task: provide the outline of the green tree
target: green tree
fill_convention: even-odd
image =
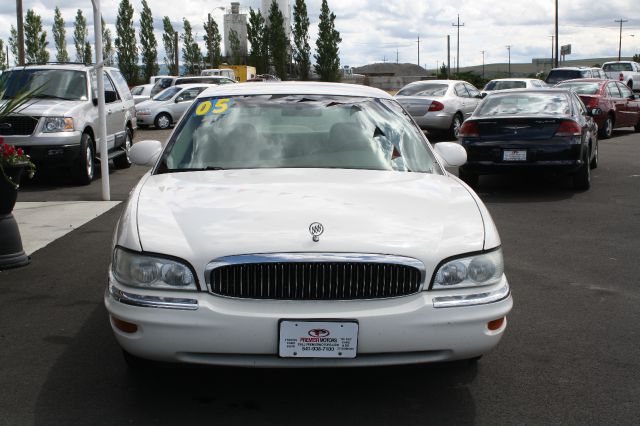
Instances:
[[[46,40],[46,31],[43,30],[41,17],[35,13],[32,9],[28,9],[26,14],[24,23],[25,45],[25,59],[27,63],[44,63],[49,61],[49,54],[46,48],[48,44]]]
[[[14,62],[17,66],[18,62],[18,36],[16,28],[12,25],[11,24],[10,31],[10,36],[8,40],[9,47],[12,54],[14,58]]]
[[[168,16],[163,17],[163,26],[164,32],[162,37],[163,39],[163,43],[166,56],[165,55],[164,61],[171,75],[179,76],[179,71],[176,62],[175,47],[176,49],[176,32],[174,29]]]
[[[194,75],[199,72],[200,64],[202,59],[202,55],[199,47],[194,38],[190,22],[185,18],[183,18],[183,33],[181,36],[183,43],[182,53],[187,75]]]
[[[134,10],[129,0],[121,0],[116,21],[116,37],[115,42],[118,67],[129,84],[133,85],[138,82],[138,68],[137,64],[138,58],[138,52],[136,42],[136,36],[133,21],[133,16]]]
[[[154,30],[152,13],[148,5],[146,0],[142,0],[142,7],[143,7],[140,18],[140,34],[141,53],[143,68],[142,72],[145,82],[150,81],[151,76],[159,74],[159,67],[157,63],[157,42],[154,34]]]
[[[114,49],[112,39],[111,30],[107,28],[106,24],[103,18],[101,17],[102,38],[103,46],[103,61],[106,66],[111,66],[115,65],[114,54]]]
[[[288,47],[288,42],[284,26],[284,18],[279,8],[276,0],[272,0],[269,10],[269,14],[268,18],[269,24],[269,32],[268,43],[270,55],[277,76],[282,80],[286,80],[287,51]]]
[[[298,76],[300,80],[308,80],[310,69],[310,54],[309,35],[308,31],[309,25],[309,21],[306,4],[305,0],[296,0],[293,10],[293,18],[294,22],[293,26],[294,54],[294,59],[298,66]]]
[[[634,54],[633,58],[631,59],[635,62],[640,62],[640,54]]]
[[[8,67],[7,60],[7,56],[5,52],[5,47],[4,42],[1,38],[0,41],[0,70],[4,70]]]
[[[247,25],[247,37],[251,47],[249,55],[249,64],[256,67],[257,74],[263,74],[268,72],[268,32],[264,18],[259,9],[257,12],[250,8],[249,15],[249,21]]]
[[[207,20],[204,24],[204,39],[207,51],[207,57],[209,64],[212,68],[217,68],[221,61],[221,37],[217,23],[212,17],[210,13]]]
[[[74,33],[73,38],[76,51],[76,62],[86,63],[90,61],[90,57],[88,61],[85,60],[85,44],[88,37],[87,21],[83,14],[81,9],[78,8],[74,24]]]
[[[231,58],[233,65],[239,65],[242,63],[241,52],[241,45],[240,40],[236,31],[231,29],[229,33],[229,39]]]
[[[54,21],[52,29],[52,32],[56,49],[56,62],[69,62],[69,56],[67,51],[66,40],[66,33],[65,24],[60,11],[59,7],[55,6]]]
[[[340,62],[338,54],[339,50],[338,45],[342,40],[339,33],[335,28],[335,15],[330,10],[328,6],[327,0],[322,0],[321,13],[319,18],[318,33],[318,37],[316,41],[316,53],[314,57],[316,61],[315,69],[322,81],[339,81],[340,76],[339,72]]]
[[[84,53],[85,63],[90,63],[94,62],[92,60],[93,55],[92,52],[91,44],[87,41],[86,43],[85,41]]]

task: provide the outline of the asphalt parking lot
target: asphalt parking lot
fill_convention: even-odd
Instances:
[[[640,287],[640,135],[625,129],[616,131],[613,139],[600,141],[600,166],[594,170],[591,191],[572,191],[569,179],[482,178],[479,193],[493,216],[502,238],[506,269],[515,300],[507,331],[500,345],[473,367],[445,365],[392,368],[310,370],[252,370],[225,368],[176,367],[157,369],[147,374],[132,374],[126,367],[110,329],[103,303],[112,232],[121,209],[120,205],[34,253],[29,266],[0,273],[0,425],[151,424],[181,424],[210,423],[219,425],[412,424],[637,424],[640,417]],[[18,201],[100,200],[100,180],[86,187],[73,187],[64,176],[44,175],[22,187]],[[122,200],[146,169],[134,166],[130,169],[111,171],[112,200]],[[138,131],[136,140],[165,138],[168,132]]]

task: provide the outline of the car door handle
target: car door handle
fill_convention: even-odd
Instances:
[[[110,115],[112,114],[112,110],[107,110],[107,114]]]

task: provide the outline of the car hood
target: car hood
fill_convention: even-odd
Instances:
[[[209,261],[223,256],[253,253],[314,252],[370,253],[402,255],[421,259],[429,271],[444,258],[462,253],[482,250],[484,242],[484,224],[478,206],[466,187],[452,177],[431,174],[357,170],[313,169],[261,169],[172,173],[149,176],[137,190],[137,231],[142,250],[186,259],[201,273]],[[323,223],[324,231],[318,243],[313,241],[308,228],[313,221]]]
[[[87,101],[68,101],[56,99],[34,99],[33,101],[29,101],[25,107],[20,109],[20,113],[23,115],[37,116],[41,117],[46,116],[69,116],[73,115],[73,110],[87,104]],[[4,104],[6,102],[1,100],[0,104]]]

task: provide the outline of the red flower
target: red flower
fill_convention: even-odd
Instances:
[[[19,156],[23,156],[24,154],[24,152],[22,148],[18,148],[17,151],[17,155]]]

